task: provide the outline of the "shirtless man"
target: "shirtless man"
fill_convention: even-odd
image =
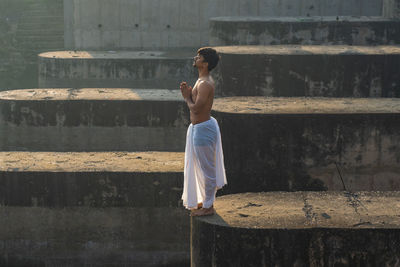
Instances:
[[[199,77],[193,88],[188,86],[186,82],[182,82],[180,86],[182,95],[190,110],[190,116],[191,124],[188,129],[186,144],[185,155],[184,188],[182,197],[184,206],[191,210],[191,216],[197,216],[212,215],[215,211],[213,207],[216,191],[221,188],[226,184],[226,179],[224,166],[221,140],[219,127],[217,121],[210,114],[214,97],[214,82],[209,73],[218,63],[219,57],[215,50],[211,48],[201,48],[194,59],[193,66],[197,68]]]

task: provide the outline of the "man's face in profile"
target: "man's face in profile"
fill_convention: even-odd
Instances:
[[[198,55],[194,57],[193,60],[193,67],[197,67],[197,68],[199,67],[202,62],[203,64],[204,58],[202,55],[196,54]]]

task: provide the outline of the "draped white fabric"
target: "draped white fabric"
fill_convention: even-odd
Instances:
[[[221,188],[227,183],[225,171],[220,130],[217,122],[212,116],[210,120],[194,125],[190,124],[187,134],[185,153],[184,180],[184,185],[182,198],[184,206],[188,209],[197,208],[197,203],[203,203],[203,208],[208,208],[212,206],[215,199],[216,191]]]

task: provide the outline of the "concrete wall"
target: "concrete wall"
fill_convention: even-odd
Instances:
[[[114,1],[100,0],[64,0],[65,12],[65,46],[69,49],[100,49],[160,48],[185,47],[196,47],[208,45],[208,21],[210,17],[227,16],[309,16],[320,15],[324,16],[351,15],[371,15],[380,16],[382,12],[382,0],[327,0],[323,1],[307,0],[207,0],[118,0]]]
[[[62,0],[20,0],[16,1],[6,0],[0,0],[0,91],[12,88],[36,88],[38,83],[37,55],[39,52],[57,49],[61,49],[64,47],[63,30],[63,11]]]
[[[238,45],[273,45],[282,44],[327,45],[377,45],[400,44],[400,21],[379,17],[300,17],[299,18],[289,17],[278,18],[274,17],[226,17],[212,18],[210,21],[210,46]]]
[[[383,15],[384,17],[393,18],[400,18],[400,1],[398,0],[383,0]]]

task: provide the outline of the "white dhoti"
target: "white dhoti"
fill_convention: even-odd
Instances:
[[[198,203],[203,203],[203,208],[210,208],[214,203],[216,191],[221,188],[227,183],[225,171],[221,138],[220,131],[217,121],[211,116],[210,120],[194,125],[190,124],[187,134],[185,153],[184,180],[184,185],[182,198],[184,206],[188,209],[197,208]]]

